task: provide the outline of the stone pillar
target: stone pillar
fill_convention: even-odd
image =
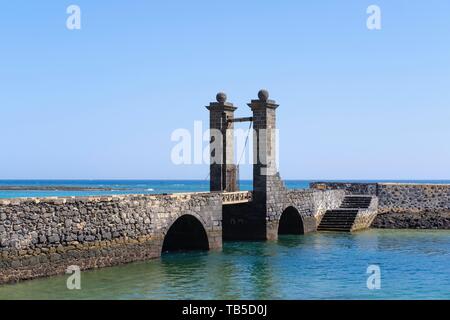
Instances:
[[[225,191],[232,192],[238,190],[237,183],[237,170],[234,161],[234,132],[233,134],[234,125],[231,121],[234,117],[234,112],[237,108],[233,106],[233,104],[226,101],[227,97],[225,93],[218,93],[216,97],[217,102],[211,102],[207,108],[210,112],[211,147],[210,178],[210,191]]]
[[[269,99],[269,93],[265,90],[260,90],[258,94],[259,100],[252,100],[249,106],[253,113],[253,127],[254,131],[253,138],[253,197],[254,209],[252,213],[253,222],[255,226],[256,238],[271,239],[276,239],[278,234],[277,226],[280,213],[283,209],[285,193],[284,185],[280,178],[277,168],[277,151],[276,110],[278,106],[275,101]]]
[[[257,193],[265,193],[267,190],[267,182],[269,178],[277,173],[276,156],[276,109],[278,106],[274,101],[268,99],[269,95],[266,90],[261,90],[258,94],[259,100],[252,100],[250,104],[248,104],[253,113],[253,127],[254,131],[253,142],[253,190]]]

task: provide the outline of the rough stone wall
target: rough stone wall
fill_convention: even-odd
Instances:
[[[443,229],[450,230],[450,211],[445,212],[427,211],[423,211],[425,212],[410,214],[412,213],[386,213],[377,215],[371,226],[375,228],[398,229]]]
[[[345,192],[342,190],[330,190],[319,192],[318,193],[315,189],[313,193],[314,197],[314,202],[316,207],[315,210],[315,216],[316,220],[320,222],[320,221],[327,210],[339,208],[345,196]]]
[[[372,196],[371,202],[369,208],[365,209],[360,209],[354,221],[351,231],[356,231],[365,229],[369,228],[376,217],[378,213],[378,199],[376,196]]]
[[[380,200],[379,205],[379,213],[386,213],[390,212],[395,213],[407,212],[414,213],[418,213],[431,210],[436,211],[450,211],[450,185],[428,184],[404,184],[384,183],[378,185],[378,196]]]
[[[278,237],[278,230],[279,220],[283,211],[287,206],[291,204],[287,197],[287,191],[288,191],[280,177],[279,172],[275,175],[268,176],[267,185],[267,193],[266,206],[267,214],[266,218],[267,224],[266,228],[267,236],[267,240],[276,240]]]
[[[289,206],[295,207],[302,217],[304,225],[304,233],[316,231],[317,227],[326,211],[330,209],[334,209],[339,207],[345,195],[344,190],[328,190],[322,191],[310,189],[305,190],[289,190],[287,194],[287,201],[284,209]]]
[[[164,237],[170,227],[181,215],[188,214],[194,216],[201,222],[207,234],[210,249],[220,249],[222,245],[222,200],[219,193],[198,193],[196,194],[183,194],[150,196],[138,195],[104,197],[25,199],[0,200],[0,283],[11,282],[26,279],[63,273],[69,265],[77,265],[82,269],[96,268],[152,258],[160,256]]]
[[[428,184],[381,184],[377,187],[380,200],[379,213],[371,226],[381,228],[403,228],[426,229],[450,229],[450,185]]]
[[[349,183],[343,182],[314,182],[310,184],[310,188],[318,190],[344,190],[346,194],[361,195],[377,195],[377,183],[357,183],[347,182]]]

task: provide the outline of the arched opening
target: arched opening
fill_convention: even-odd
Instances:
[[[280,218],[279,222],[278,233],[279,235],[300,234],[304,234],[303,220],[302,220],[301,216],[297,210],[293,207],[287,207],[283,212]]]
[[[209,245],[207,235],[202,223],[198,219],[191,215],[183,215],[176,220],[169,229],[164,239],[162,248],[162,252],[175,251],[198,250],[209,250]]]

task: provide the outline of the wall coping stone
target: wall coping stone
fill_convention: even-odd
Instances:
[[[0,205],[6,206],[9,205],[19,205],[27,203],[32,203],[37,204],[37,203],[60,204],[72,203],[77,201],[86,202],[109,202],[127,200],[134,200],[139,199],[148,200],[171,199],[189,199],[194,196],[209,197],[219,197],[220,192],[190,192],[188,193],[157,194],[133,194],[119,195],[97,196],[77,196],[55,197],[28,197],[10,198],[0,199]]]

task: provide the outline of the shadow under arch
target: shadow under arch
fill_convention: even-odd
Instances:
[[[170,227],[165,236],[162,247],[162,253],[166,252],[196,250],[209,250],[209,243],[206,231],[202,223],[193,215],[185,214],[176,219]]]
[[[280,217],[278,229],[278,235],[295,235],[304,234],[304,227],[303,220],[298,210],[294,207],[291,206],[286,208],[283,212]]]

